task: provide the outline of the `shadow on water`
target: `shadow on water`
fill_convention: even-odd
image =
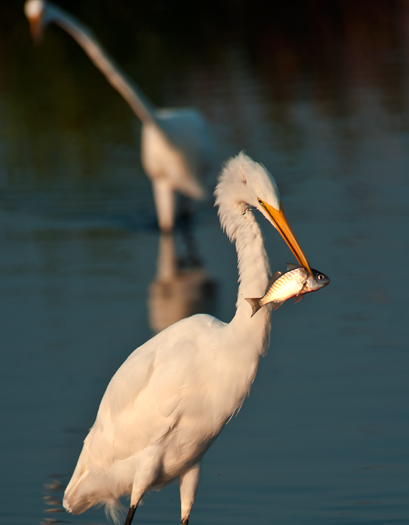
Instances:
[[[101,2],[97,10],[91,0],[64,1],[60,3],[92,27],[115,58],[158,106],[195,106],[201,110],[217,130],[225,158],[242,149],[272,170],[280,187],[287,216],[312,265],[329,274],[332,286],[297,305],[287,304],[274,313],[270,354],[262,362],[249,399],[206,456],[202,481],[191,523],[238,524],[277,522],[281,525],[359,523],[408,523],[408,420],[407,283],[399,270],[408,257],[409,142],[409,3],[402,0],[299,0],[278,5],[244,1],[207,3],[197,18],[197,4],[182,2]],[[126,357],[156,331],[172,321],[168,313],[182,315],[202,309],[203,301],[225,321],[231,320],[237,288],[235,252],[221,231],[210,200],[195,209],[194,244],[179,230],[173,239],[157,236],[151,187],[143,172],[135,143],[139,143],[140,128],[126,104],[117,96],[74,43],[52,27],[40,47],[33,48],[20,3],[0,7],[0,295],[2,346],[0,408],[3,422],[1,484],[4,520],[17,524],[55,519],[75,523],[92,522],[94,514],[77,517],[45,511],[58,508],[67,478],[51,477],[43,501],[39,498],[47,472],[72,472],[84,437],[110,378]],[[138,518],[143,523],[178,523],[179,501],[171,486],[157,497],[149,497]],[[265,231],[272,270],[280,269],[290,254],[275,235]],[[207,298],[208,282],[221,283],[216,289]]]

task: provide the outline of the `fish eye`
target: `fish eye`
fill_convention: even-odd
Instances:
[[[322,280],[326,277],[322,274],[318,274],[317,278],[318,280]]]

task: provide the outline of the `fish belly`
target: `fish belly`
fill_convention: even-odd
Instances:
[[[267,293],[263,299],[263,305],[275,301],[279,302],[283,302],[295,296],[302,290],[303,286],[303,282],[297,276],[291,275],[292,271],[287,274],[285,274],[274,283],[271,289]]]

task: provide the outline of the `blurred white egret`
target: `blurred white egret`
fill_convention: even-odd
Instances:
[[[167,328],[133,352],[112,378],[102,399],[96,420],[86,439],[72,478],[66,489],[63,504],[68,511],[77,514],[96,504],[103,502],[114,517],[121,495],[131,494],[130,507],[125,524],[130,525],[137,505],[150,488],[159,488],[180,477],[181,523],[187,525],[198,485],[201,459],[232,415],[240,409],[255,377],[260,357],[267,350],[270,328],[271,308],[265,307],[251,318],[251,308],[244,298],[264,295],[269,275],[268,261],[261,233],[250,207],[257,209],[281,234],[302,266],[310,267],[289,226],[282,209],[276,182],[267,169],[241,153],[226,164],[221,174],[215,194],[221,224],[231,241],[235,242],[238,256],[239,284],[236,314],[230,323],[226,324],[209,315],[199,314],[182,320]]]
[[[114,88],[123,96],[142,123],[141,144],[141,159],[144,170],[152,182],[159,227],[164,231],[173,230],[175,218],[175,191],[193,199],[204,199],[206,191],[200,180],[211,174],[215,167],[214,157],[215,153],[215,143],[209,126],[202,114],[197,110],[188,108],[172,109],[156,109],[147,99],[140,90],[105,51],[90,29],[61,8],[43,0],[28,0],[25,4],[25,13],[30,23],[31,35],[38,41],[48,23],[54,22],[70,34],[84,50]]]

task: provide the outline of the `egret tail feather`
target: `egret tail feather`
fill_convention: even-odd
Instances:
[[[64,496],[63,505],[66,510],[74,515],[81,514],[91,507],[97,505],[105,505],[105,513],[117,525],[121,522],[124,508],[119,499],[115,497],[109,489],[104,475],[98,476],[92,476],[87,468],[81,472],[82,462],[79,463],[80,468],[75,472],[71,481],[67,487]]]

